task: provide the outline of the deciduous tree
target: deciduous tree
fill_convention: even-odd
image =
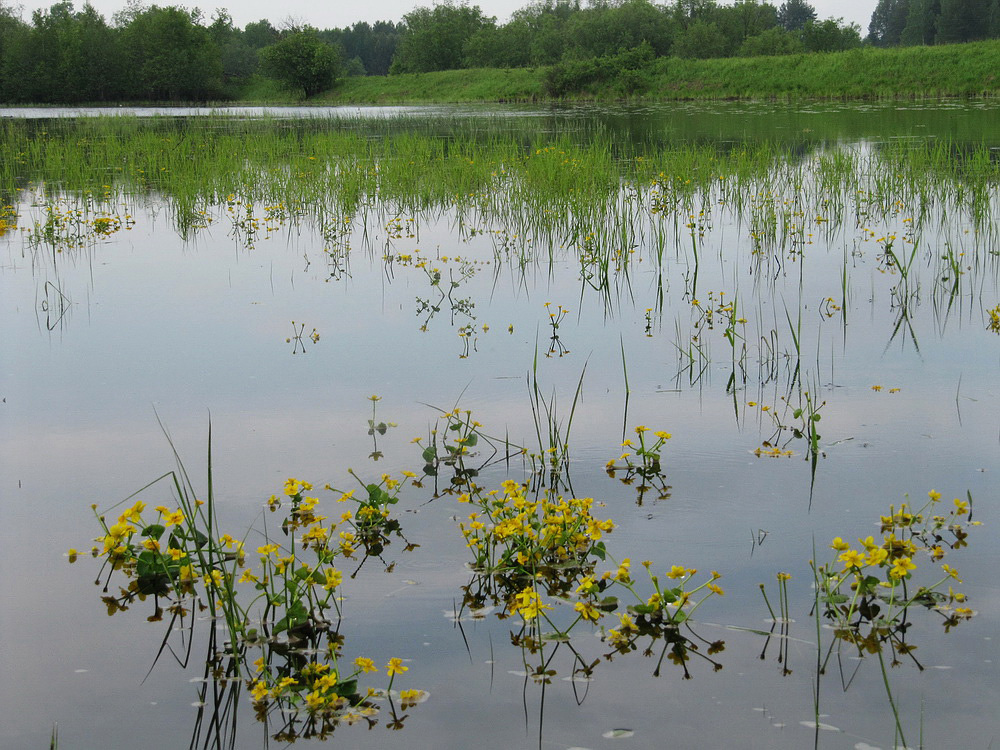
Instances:
[[[261,50],[261,59],[268,74],[293,88],[301,88],[307,97],[313,96],[331,87],[335,82],[340,60],[340,53],[335,47],[322,41],[315,30],[310,27],[288,34],[277,43]]]

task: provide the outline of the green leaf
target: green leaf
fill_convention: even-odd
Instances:
[[[152,574],[140,575],[137,578],[137,586],[140,594],[147,595],[165,596],[170,594],[170,578],[161,572]]]
[[[608,596],[603,599],[596,605],[598,609],[608,612],[614,611],[618,607],[619,601],[617,597],[613,596]]]
[[[150,550],[144,550],[137,558],[136,572],[139,577],[148,576],[162,571],[162,566],[160,562],[161,555]]]
[[[145,537],[159,540],[162,535],[165,531],[165,527],[160,524],[150,524],[143,529],[141,533]]]
[[[345,697],[353,696],[357,694],[357,679],[340,682],[338,682],[335,687],[335,691],[337,695]]]
[[[436,459],[437,455],[436,450],[434,446],[429,446],[423,450],[422,455],[423,460],[428,463],[432,462]]]

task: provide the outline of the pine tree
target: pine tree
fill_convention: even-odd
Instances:
[[[879,0],[877,5],[872,15],[868,31],[868,40],[876,46],[886,47],[898,45],[908,16],[910,4],[909,0]]]
[[[937,23],[937,31],[935,39],[936,44],[968,42],[984,38],[988,32],[990,7],[988,0],[941,0],[941,8]]]
[[[989,21],[987,33],[987,37],[991,39],[1000,38],[1000,0],[992,0],[989,13]]]
[[[815,8],[804,0],[787,0],[780,7],[778,11],[778,19],[780,24],[788,31],[794,31],[803,29],[808,22],[816,20],[817,16]]]
[[[904,45],[934,45],[936,32],[937,18],[940,13],[940,0],[911,0],[906,22],[901,35],[900,43]]]

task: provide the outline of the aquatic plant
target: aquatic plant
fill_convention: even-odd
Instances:
[[[643,425],[634,428],[639,444],[635,444],[631,438],[626,438],[621,445],[624,450],[618,458],[609,460],[604,468],[611,479],[618,478],[624,485],[632,485],[638,477],[639,482],[636,487],[638,505],[642,506],[646,493],[652,490],[656,495],[656,500],[669,499],[671,487],[667,483],[661,460],[662,448],[673,435],[661,430],[653,431]],[[648,433],[652,433],[650,445],[646,444]],[[622,472],[622,477],[616,476]]]
[[[894,719],[898,742],[906,745],[902,722],[886,668],[884,653],[888,649],[891,666],[898,666],[904,656],[923,670],[914,653],[916,647],[907,636],[912,609],[919,607],[938,614],[946,631],[973,617],[966,595],[952,589],[952,581],[960,582],[958,571],[947,563],[939,563],[949,551],[967,546],[968,527],[979,524],[972,520],[972,497],[954,499],[950,509],[940,508],[941,494],[931,489],[927,503],[915,510],[906,502],[890,507],[887,515],[881,516],[881,541],[870,535],[859,539],[857,548],[838,536],[829,544],[837,558],[827,563],[812,563],[816,589],[817,667],[820,674],[824,672],[834,649],[847,648],[858,658],[872,653],[878,657],[883,683]],[[833,638],[824,658],[822,654],[820,616],[833,626]],[[942,572],[928,574],[921,557]],[[923,574],[926,582],[915,586],[916,576]]]
[[[378,669],[371,658],[359,656],[349,663],[344,658],[344,637],[339,623],[344,579],[343,562],[363,550],[363,560],[381,554],[393,534],[401,536],[399,523],[388,512],[411,473],[397,480],[384,473],[380,482],[362,485],[368,497],[354,498],[355,491],[342,492],[327,486],[339,503],[355,502],[357,510],[345,510],[335,522],[322,515],[311,483],[289,477],[280,495],[272,494],[264,506],[272,514],[281,514],[280,537],[268,536],[266,523],[261,531],[264,543],[256,547],[257,565],[252,566],[245,546],[249,531],[239,537],[219,532],[212,483],[211,437],[206,500],[199,500],[181,463],[108,511],[94,512],[103,531],[92,551],[109,571],[102,599],[110,615],[127,610],[138,601],[154,598],[153,622],[171,615],[161,654],[175,629],[194,630],[193,608],[207,611],[225,623],[228,638],[224,644],[216,644],[213,628],[206,666],[210,681],[235,691],[225,704],[227,712],[241,685],[248,689],[258,720],[282,726],[273,736],[286,740],[296,737],[324,736],[340,724],[365,720],[372,724],[379,711],[378,701],[388,698],[396,676],[408,670],[396,656],[387,663],[388,687],[379,689],[359,685]],[[177,506],[159,505],[150,510],[143,499],[136,500],[109,523],[107,514],[163,482],[169,484]],[[423,691],[406,690],[395,695],[404,708],[423,701]],[[115,572],[126,579],[115,594],[107,593]],[[79,554],[71,550],[71,563]]]

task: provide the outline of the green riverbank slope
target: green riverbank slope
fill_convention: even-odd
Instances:
[[[471,69],[388,76],[356,77],[342,80],[334,90],[320,95],[310,101],[326,104],[364,103],[537,101],[543,99],[595,100],[629,98],[657,100],[726,99],[793,99],[802,98],[863,99],[997,96],[1000,92],[1000,40],[962,44],[881,49],[871,47],[836,53],[818,53],[768,57],[697,60],[670,58],[639,60],[631,53],[534,69]]]

